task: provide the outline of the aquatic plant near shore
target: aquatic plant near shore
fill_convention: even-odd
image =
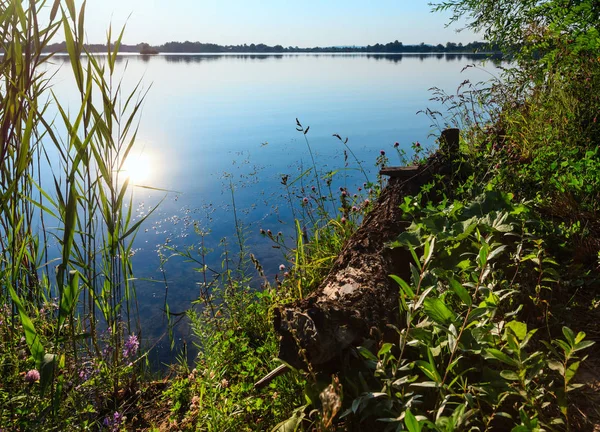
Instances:
[[[44,0],[19,1],[11,0],[0,5],[0,48],[4,54],[0,60],[1,81],[0,130],[2,144],[0,154],[0,304],[8,304],[8,311],[1,312],[0,341],[1,346],[0,363],[11,367],[2,370],[0,428],[62,428],[76,415],[84,415],[86,424],[101,420],[101,413],[120,390],[124,380],[129,382],[132,368],[124,364],[123,353],[131,355],[139,348],[132,339],[127,347],[123,335],[134,333],[137,319],[132,261],[132,240],[144,218],[134,221],[132,217],[129,181],[121,171],[134,146],[139,115],[144,98],[140,83],[128,95],[120,83],[115,64],[123,32],[114,40],[109,29],[107,55],[103,58],[88,55],[84,47],[85,1],[77,11],[72,0],[54,0],[50,9]],[[52,80],[47,68],[52,55],[43,51],[59,31],[66,40],[66,49],[80,103],[66,108],[51,90]],[[40,381],[34,388],[38,394],[25,401],[21,397],[23,380],[14,380],[20,370],[31,370],[24,376],[28,383]],[[102,380],[91,380],[89,374],[81,372],[79,364],[89,362],[96,358]],[[109,328],[108,341],[102,340],[99,328]],[[53,173],[48,183],[39,176],[43,170]],[[16,418],[6,412],[28,412],[23,418]],[[91,407],[90,388],[97,403]],[[55,118],[49,115],[51,105],[56,111]],[[13,394],[8,400],[5,391]]]

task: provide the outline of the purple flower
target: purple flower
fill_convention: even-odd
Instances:
[[[353,212],[357,212],[358,211],[358,207],[357,206],[353,206],[352,209]]]
[[[385,151],[384,150],[380,150],[380,153],[383,157],[385,155]]]
[[[113,347],[109,345],[106,345],[103,349],[103,351],[102,352],[104,357],[107,357],[111,355],[113,351]]]
[[[365,198],[364,205],[367,206],[370,204],[370,200],[366,199]]]
[[[347,222],[347,219],[344,217],[341,218],[341,223],[344,224]]]
[[[314,193],[316,191],[316,187],[314,186],[312,186],[311,189]]]
[[[265,230],[261,228],[260,230],[260,234],[263,235],[267,234],[266,233]]]
[[[394,144],[394,148],[398,148],[399,146],[399,142],[395,142]]]
[[[36,382],[40,380],[40,373],[35,369],[31,369],[33,370],[29,370],[25,376],[25,381],[28,383],[32,383]]]
[[[348,195],[346,191],[344,191],[346,190],[342,191],[342,196],[345,197]]]
[[[136,335],[135,334],[131,334],[128,338],[124,345],[123,353],[123,357],[126,358],[131,357],[135,355],[139,347],[139,341]]]
[[[284,271],[286,267],[284,266],[286,265],[282,264],[279,266],[279,270],[281,271]]]
[[[421,145],[418,141],[415,143],[415,147],[417,147],[417,148],[421,146]]]
[[[91,374],[89,370],[87,369],[81,369],[79,372],[79,378],[84,382],[88,380]]]
[[[304,197],[303,199],[303,203],[306,204],[308,204],[309,200],[307,197]]]
[[[124,420],[123,415],[118,412],[115,412],[112,417],[109,416],[105,418],[103,422],[104,426],[108,428],[112,432],[117,432],[120,428],[121,424]]]

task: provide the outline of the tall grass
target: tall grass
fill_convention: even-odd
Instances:
[[[125,337],[139,334],[134,276],[131,260],[133,240],[143,219],[133,220],[129,179],[122,173],[125,161],[135,145],[140,111],[144,98],[140,83],[130,92],[125,90],[115,68],[123,31],[114,38],[109,28],[106,56],[91,56],[84,47],[86,1],[77,11],[73,0],[56,0],[51,4],[44,0],[0,0],[0,48],[5,54],[0,60],[0,132],[2,144],[0,152],[0,304],[9,305],[11,319],[3,320],[8,329],[7,349],[21,349],[18,338],[24,335],[31,363],[40,373],[42,394],[50,388],[54,415],[58,413],[67,377],[82,382],[77,373],[82,361],[93,359],[108,372],[114,394],[119,390],[119,368],[123,363]],[[53,54],[44,51],[59,33],[65,37],[68,57],[79,99],[77,106],[66,106],[52,88]],[[51,179],[40,174],[48,171],[52,172]],[[55,311],[50,306],[54,297],[56,301]]]

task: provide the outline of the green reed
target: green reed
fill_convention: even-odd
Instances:
[[[44,0],[0,0],[0,48],[5,54],[0,59],[0,248],[0,303],[12,306],[11,332],[25,336],[28,349],[41,375],[42,392],[51,387],[55,412],[59,405],[64,381],[82,358],[101,358],[104,341],[99,337],[101,328],[110,330],[111,357],[103,357],[102,364],[112,371],[114,393],[119,389],[118,369],[123,362],[121,353],[125,334],[139,334],[134,276],[131,260],[133,242],[143,219],[133,220],[130,181],[122,173],[125,162],[134,146],[138,130],[140,111],[145,95],[139,82],[131,92],[125,90],[115,67],[123,30],[114,40],[109,28],[106,55],[98,58],[87,52],[84,43],[86,2],[77,10],[73,0],[56,0],[50,4]],[[80,99],[77,106],[65,106],[52,89],[52,67],[49,60],[55,55],[44,51],[60,30],[65,39],[69,63]],[[48,316],[49,323],[41,324],[40,308],[53,298],[57,297],[57,310]],[[57,245],[57,258],[48,263],[49,243],[52,239]],[[40,173],[49,169],[52,173],[52,178],[42,178]],[[50,109],[57,110],[56,118],[50,118]]]

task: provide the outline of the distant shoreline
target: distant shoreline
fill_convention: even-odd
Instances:
[[[472,42],[464,45],[449,42],[444,45],[440,44],[432,45],[422,43],[417,45],[405,45],[401,42],[396,41],[385,44],[379,44],[363,46],[338,46],[303,48],[290,46],[284,47],[280,45],[270,46],[264,44],[222,45],[207,43],[184,41],[186,42],[170,42],[160,45],[152,46],[146,43],[142,43],[135,45],[119,44],[119,53],[140,53],[201,54],[296,54],[300,53],[363,54],[500,54],[498,47],[485,42]],[[108,52],[109,49],[106,44],[85,44],[84,47],[87,52],[96,53]],[[44,52],[67,52],[66,42],[49,45],[45,48]],[[115,46],[110,46],[112,52]]]
[[[156,54],[148,54],[133,52],[119,52],[117,56],[175,56],[179,55],[186,56],[196,56],[200,55],[213,56],[290,56],[313,55],[317,56],[322,55],[349,56],[425,56],[456,56],[460,55],[465,56],[495,56],[500,57],[503,53],[495,52],[401,52],[333,52],[321,51],[319,52],[285,52],[281,53],[275,52],[160,52]],[[92,51],[90,54],[99,56],[106,55],[106,52]],[[55,52],[54,54],[60,56],[65,56],[69,54],[66,51],[62,52]]]

